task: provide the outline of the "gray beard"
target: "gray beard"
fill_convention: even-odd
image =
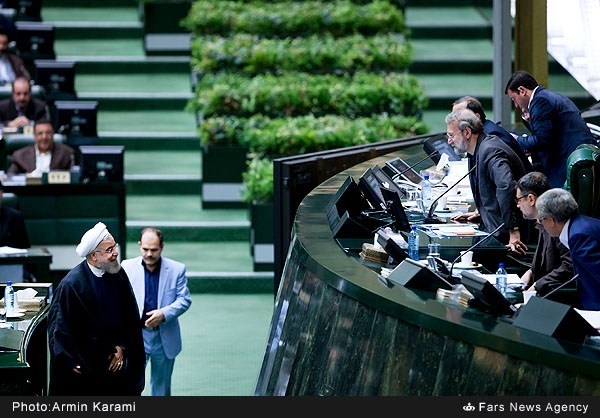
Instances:
[[[98,266],[97,267],[111,274],[115,274],[118,273],[121,267],[119,262],[118,259],[113,262],[111,261],[102,262],[98,262]]]

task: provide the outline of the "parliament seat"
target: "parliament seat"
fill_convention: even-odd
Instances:
[[[13,193],[8,193],[4,192],[3,194],[2,192],[2,205],[8,207],[14,208],[15,209],[19,209],[19,201],[18,196],[17,196]]]
[[[572,193],[578,204],[579,208],[579,213],[590,216],[600,218],[600,147],[590,144],[582,144],[573,151],[568,158],[567,163],[567,176],[564,188]]]

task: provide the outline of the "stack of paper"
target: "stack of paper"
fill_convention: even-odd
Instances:
[[[27,249],[14,248],[12,247],[7,246],[3,246],[1,247],[0,248],[0,255],[4,255],[21,254],[25,254],[27,253]]]

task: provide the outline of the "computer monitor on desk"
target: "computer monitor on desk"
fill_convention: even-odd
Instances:
[[[124,168],[124,146],[79,146],[80,158],[80,181],[83,183],[123,182]]]
[[[358,185],[366,198],[374,209],[381,210],[379,209],[386,210],[387,208],[386,201],[381,191],[382,186],[397,193],[401,197],[405,197],[405,192],[378,166],[376,165],[367,169],[359,179]]]
[[[51,24],[39,22],[24,22],[16,21],[16,48],[26,67],[31,74],[35,74],[34,67],[34,60],[39,59],[55,60],[56,56],[54,47],[55,39],[55,27]]]
[[[432,155],[432,160],[437,164],[442,154],[447,154],[449,158],[449,161],[460,161],[461,157],[455,152],[453,147],[448,144],[446,134],[441,132],[440,134],[432,137],[426,140],[423,144],[423,149],[428,155]],[[435,151],[439,151],[436,154]]]
[[[75,77],[76,69],[74,61],[40,60],[34,60],[35,72],[34,83],[42,88],[45,94],[45,99],[47,103],[53,103],[58,100],[77,100],[77,95],[75,89]]]
[[[55,132],[65,135],[67,138],[67,144],[76,147],[83,145],[99,145],[99,140],[97,130],[97,125],[98,101],[65,101],[59,100],[54,103],[54,108],[53,123]]]

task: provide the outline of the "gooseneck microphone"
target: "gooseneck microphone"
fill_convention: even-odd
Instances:
[[[496,229],[491,232],[486,236],[471,246],[466,250],[464,250],[465,253],[470,251],[472,250],[491,237],[497,232],[504,227],[505,223],[501,223]],[[462,256],[462,254],[458,254],[460,255],[456,257],[451,264],[450,271],[450,277],[454,277],[452,276],[453,270],[453,268],[455,264]]]
[[[472,168],[468,170],[466,174],[464,175],[457,181],[451,186],[449,187],[435,199],[432,203],[430,207],[427,215],[423,221],[424,224],[437,224],[446,223],[446,221],[438,217],[433,215],[434,210],[438,202],[442,197],[448,193],[473,171],[477,167],[476,163]]]
[[[392,180],[394,180],[405,173],[412,169],[413,169],[418,165],[429,158],[437,154],[439,154],[439,150],[434,150],[434,151],[426,156],[415,163],[410,165],[404,169],[393,176]]]
[[[570,279],[564,282],[560,285],[555,288],[542,297],[544,299],[548,298],[550,296],[556,292],[579,278],[579,274],[577,274]]]

